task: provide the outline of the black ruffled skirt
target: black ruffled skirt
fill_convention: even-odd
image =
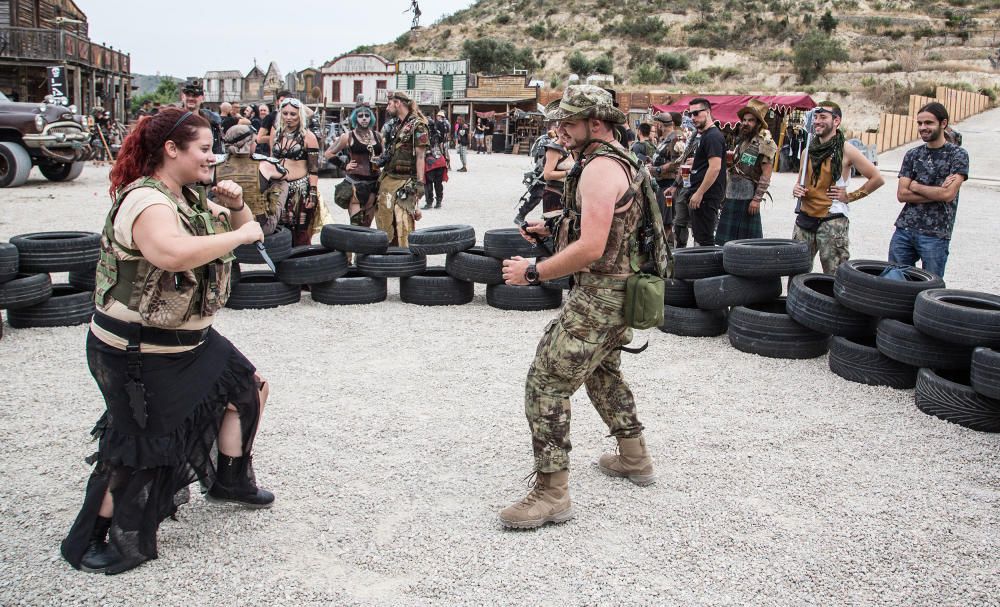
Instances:
[[[87,486],[83,507],[61,547],[64,558],[77,569],[86,550],[105,492],[110,488],[115,506],[109,540],[125,558],[118,571],[157,557],[156,535],[159,523],[176,512],[179,505],[188,501],[188,485],[198,480],[205,492],[215,483],[215,444],[228,403],[234,405],[240,417],[244,454],[249,455],[259,422],[260,406],[254,366],[227,339],[212,329],[203,343],[191,351],[174,354],[142,354],[142,373],[148,418],[144,429],[135,422],[125,387],[127,376],[126,354],[88,333],[87,348],[89,368],[104,396],[107,409],[93,431],[99,443],[95,466]]]

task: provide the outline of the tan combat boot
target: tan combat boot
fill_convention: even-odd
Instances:
[[[568,470],[551,473],[537,473],[532,490],[524,498],[501,511],[499,517],[504,527],[523,529],[536,528],[549,523],[560,523],[570,520],[575,514],[569,495],[568,484]]]
[[[633,483],[640,486],[646,486],[654,483],[656,479],[653,469],[652,461],[647,450],[644,437],[640,436],[632,438],[618,438],[618,454],[606,453],[599,458],[598,465],[601,472],[610,476],[626,478]]]

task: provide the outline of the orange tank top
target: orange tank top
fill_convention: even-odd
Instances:
[[[819,178],[814,185],[812,175],[813,171],[811,162],[807,165],[806,178],[807,193],[802,197],[800,211],[811,217],[818,218],[825,218],[829,213],[832,201],[827,194],[827,190],[833,183],[831,168],[832,158],[827,158],[821,165]]]

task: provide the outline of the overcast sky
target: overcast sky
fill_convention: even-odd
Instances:
[[[254,58],[264,70],[270,61],[276,61],[282,73],[315,66],[364,44],[377,44],[391,41],[409,29],[412,14],[404,13],[410,6],[410,0],[301,0],[289,2],[250,0],[225,1],[129,3],[106,0],[76,0],[77,5],[88,16],[90,39],[131,54],[131,68],[134,73],[170,75],[178,77],[199,76],[210,70],[238,70],[245,73],[253,66]],[[429,25],[441,17],[471,5],[473,0],[419,0],[422,25]]]

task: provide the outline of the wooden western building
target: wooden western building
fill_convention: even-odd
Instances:
[[[67,101],[84,114],[99,105],[111,112],[115,119],[125,121],[131,92],[130,61],[129,55],[89,40],[87,17],[72,0],[0,0],[0,90],[13,99],[26,102],[42,102],[49,93],[48,68],[57,66],[65,69]]]

